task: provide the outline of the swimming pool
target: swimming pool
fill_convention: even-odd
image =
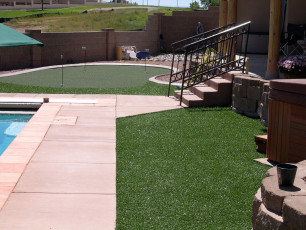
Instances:
[[[30,114],[0,114],[0,156],[24,127],[31,118],[34,115]]]

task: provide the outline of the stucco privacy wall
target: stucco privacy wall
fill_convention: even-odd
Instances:
[[[136,46],[138,50],[142,50],[149,49],[151,53],[158,53],[160,44],[160,35],[163,34],[163,44],[166,51],[171,51],[171,43],[185,38],[190,36],[195,35],[196,25],[199,20],[202,23],[205,31],[212,29],[218,26],[218,21],[219,7],[212,7],[205,11],[173,12],[173,16],[165,16],[162,14],[157,14],[149,16],[146,25],[142,31],[115,31],[112,29],[104,29],[99,32],[84,32],[62,33],[43,33],[39,30],[28,30],[25,34],[43,43],[45,47],[14,47],[0,48],[0,70],[4,70],[43,66],[61,64],[61,53],[63,56],[63,63],[76,63],[86,61],[94,61],[115,60],[115,55],[116,47],[125,45]],[[81,47],[86,46],[86,59],[85,52]]]
[[[8,48],[4,47],[0,47],[0,70],[6,70],[15,69],[26,68],[31,66],[31,59],[32,55],[31,51],[31,47],[27,46],[23,47],[10,47]]]
[[[151,53],[155,53],[159,52],[159,38],[161,18],[162,14],[157,14],[155,15],[150,15],[143,30],[144,31],[116,31],[115,34],[116,42],[116,46],[136,46],[137,50],[139,51],[143,51],[148,48]]]
[[[165,50],[169,52],[172,51],[171,47],[171,43],[178,41],[196,34],[196,30],[197,22],[201,22],[203,26],[204,32],[212,29],[218,27],[219,13],[219,7],[210,7],[209,10],[201,11],[175,11],[171,17],[167,16],[162,16],[161,31],[162,36],[163,34],[163,38],[164,46]]]
[[[63,55],[63,63],[70,63],[83,62],[85,59],[85,51],[81,49],[86,46],[86,61],[105,60],[106,58],[106,36],[107,32],[91,32],[69,33],[42,33],[39,31],[35,31],[31,30],[33,31],[29,31],[29,35],[35,39],[41,41],[45,46],[41,49],[37,47],[32,54],[38,56],[33,64],[35,66],[40,66],[53,65],[61,63],[61,55]],[[41,63],[39,63],[39,53],[41,53]]]
[[[26,5],[41,4],[41,0],[0,0],[0,5],[11,6],[22,5]],[[45,0],[44,3],[44,5],[61,4],[86,4],[86,2],[99,2],[96,0]]]

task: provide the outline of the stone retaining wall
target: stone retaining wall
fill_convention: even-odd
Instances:
[[[267,126],[268,114],[268,99],[269,85],[269,81],[254,77],[252,77],[248,74],[243,74],[240,72],[234,72],[233,88],[232,101],[232,109],[236,112],[245,115],[249,117],[260,118],[263,125]]]
[[[253,201],[252,211],[252,220],[253,230],[262,230],[266,229],[281,230],[299,230],[306,229],[306,161],[302,161],[297,164],[298,168],[294,184],[292,187],[280,187],[278,183],[276,167],[271,169],[266,173],[266,177],[262,182],[261,187],[256,194]]]

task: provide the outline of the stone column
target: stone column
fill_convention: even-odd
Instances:
[[[105,28],[107,29],[102,29],[103,32],[106,32],[106,60],[114,60],[116,55],[115,54],[116,43],[115,38],[115,30],[111,28]]]
[[[31,48],[31,65],[34,67],[38,67],[42,66],[42,47],[37,47],[39,46],[32,45]],[[25,34],[32,38],[42,42],[41,31],[42,30],[27,30],[26,29]]]
[[[268,53],[267,70],[265,76],[266,79],[271,79],[278,78],[279,74],[277,66],[278,58],[279,60],[280,44],[281,31],[282,15],[282,11],[283,5],[282,7],[283,0],[270,0],[270,14],[269,35],[269,40]]]

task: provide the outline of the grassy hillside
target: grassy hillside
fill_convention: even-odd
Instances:
[[[11,27],[22,31],[22,29],[40,29],[44,32],[63,32],[86,31],[99,31],[103,28],[112,28],[121,31],[142,29],[147,19],[149,14],[153,14],[157,12],[162,12],[170,16],[174,10],[189,10],[187,9],[167,8],[161,7],[154,11],[148,12],[147,8],[133,8],[133,4],[127,9],[117,9],[114,7],[108,8],[114,5],[96,5],[94,6],[89,6],[73,7],[61,9],[55,9],[40,11],[42,10],[28,11],[23,10],[13,11],[5,11],[0,13],[0,18],[16,18],[5,23],[7,25]],[[88,11],[91,9],[97,9],[97,11]],[[101,8],[107,8],[101,11],[99,11]]]

